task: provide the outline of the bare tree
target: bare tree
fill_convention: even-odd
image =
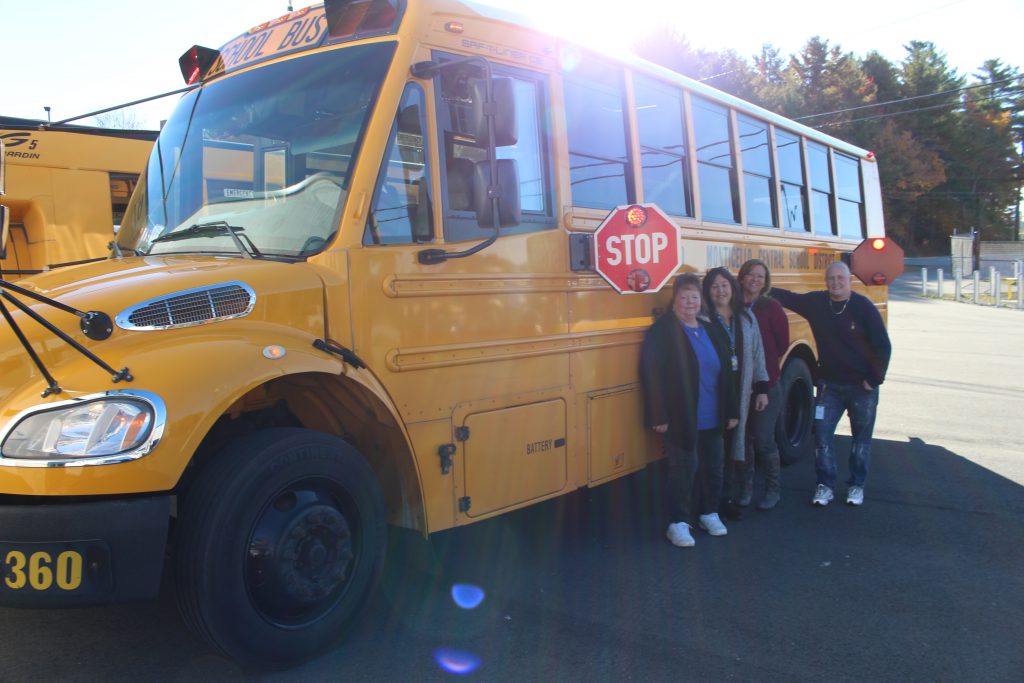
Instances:
[[[94,116],[93,120],[98,127],[116,129],[126,129],[139,130],[145,127],[136,112],[131,109],[126,108],[115,110]]]

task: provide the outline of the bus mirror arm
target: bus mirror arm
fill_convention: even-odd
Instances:
[[[0,259],[7,259],[7,246],[9,238],[9,225],[10,221],[9,216],[9,208],[4,205],[0,205]]]
[[[498,235],[498,230],[496,227],[495,234],[471,248],[462,251],[450,252],[440,249],[435,248],[422,250],[417,253],[419,263],[426,265],[431,265],[441,263],[449,259],[456,258],[464,258],[477,253],[490,246],[497,240]]]
[[[5,205],[0,205],[0,259],[7,259],[7,247],[9,236],[9,208]],[[5,195],[5,151],[3,141],[0,139],[0,196]]]

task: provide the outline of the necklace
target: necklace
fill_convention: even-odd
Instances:
[[[842,315],[845,311],[849,303],[850,299],[844,301],[842,306],[840,310],[836,311],[834,307],[834,301],[830,299],[829,303],[831,312],[837,316]]]

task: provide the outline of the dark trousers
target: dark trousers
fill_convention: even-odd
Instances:
[[[720,428],[698,431],[696,448],[692,450],[679,448],[670,444],[665,444],[669,467],[669,474],[666,485],[666,495],[670,508],[670,523],[685,522],[693,526],[695,507],[698,514],[710,514],[718,511],[723,482],[723,470],[724,452],[723,433]]]

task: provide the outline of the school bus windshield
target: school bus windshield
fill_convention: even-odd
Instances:
[[[238,255],[237,242],[228,231],[194,231],[192,236],[166,236],[211,223],[226,223],[261,255],[300,259],[323,249],[337,230],[339,212],[346,195],[364,129],[394,50],[394,43],[377,43],[318,53],[218,79],[184,96],[162,131],[127,210],[117,241],[120,248],[146,254],[199,252]]]

